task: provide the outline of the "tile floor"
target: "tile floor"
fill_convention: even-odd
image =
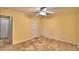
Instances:
[[[31,40],[29,40],[19,44],[15,45],[12,46],[11,43],[4,43],[4,44],[1,48],[0,46],[0,51],[78,51],[77,46],[78,45],[75,45],[63,42],[53,39],[49,39],[44,37],[38,37],[40,38],[36,38]]]

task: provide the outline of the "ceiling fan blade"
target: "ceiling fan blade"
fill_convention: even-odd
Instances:
[[[47,13],[54,14],[55,12],[48,11],[44,11]]]
[[[35,9],[36,12],[40,12],[40,7],[39,7]]]

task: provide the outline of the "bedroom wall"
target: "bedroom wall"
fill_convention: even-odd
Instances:
[[[79,8],[78,11],[77,15],[78,15],[77,17],[78,21],[77,22],[78,26],[77,30],[78,28],[77,32],[78,30],[78,37],[77,35],[78,39],[78,47],[79,49]]]
[[[32,22],[33,18],[31,17],[29,17],[25,14],[21,12],[15,10],[4,8],[0,8],[0,15],[13,16],[13,22],[12,26],[13,24],[12,29],[12,42],[13,46],[15,44],[21,43],[19,42],[24,42],[25,41],[33,38],[32,27]],[[36,36],[40,35],[38,34],[37,32]],[[38,23],[38,20],[37,21]],[[38,26],[39,26],[39,25],[38,24]],[[38,30],[38,29],[37,28],[37,30]]]
[[[63,41],[74,44],[77,44],[77,12],[76,8],[61,8],[60,7],[59,12],[56,13],[50,17],[47,17],[42,20],[43,22],[42,28],[43,27],[42,31],[42,35],[46,37],[54,39]]]

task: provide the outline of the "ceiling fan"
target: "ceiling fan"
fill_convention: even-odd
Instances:
[[[54,12],[49,11],[47,7],[41,7],[36,9],[37,13],[36,16],[48,16],[48,14],[54,14]]]

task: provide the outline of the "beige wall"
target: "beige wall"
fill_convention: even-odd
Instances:
[[[76,33],[77,27],[77,22],[76,24],[77,20],[77,13],[76,9],[72,8],[62,8],[60,9],[59,9],[57,13],[56,13],[52,16],[49,18],[47,18],[47,17],[42,20],[43,22],[43,26],[42,24],[43,28],[42,30],[43,32],[43,36],[49,37],[50,38],[59,40],[71,43],[76,44],[77,44],[77,31]]]
[[[78,11],[77,15],[78,15],[77,17],[78,21],[77,20],[78,26],[77,30],[78,28],[77,32],[78,30],[78,32],[77,36],[78,34],[77,38],[78,36],[78,48],[79,48],[79,8]]]
[[[32,20],[36,19],[34,17],[34,19],[30,17],[29,17],[25,14],[21,12],[15,10],[3,8],[0,8],[0,15],[13,16],[13,23],[12,36],[12,43],[15,44],[25,41],[29,39],[33,38],[32,29]],[[38,36],[38,32],[36,35]],[[38,23],[38,20],[37,21]]]

